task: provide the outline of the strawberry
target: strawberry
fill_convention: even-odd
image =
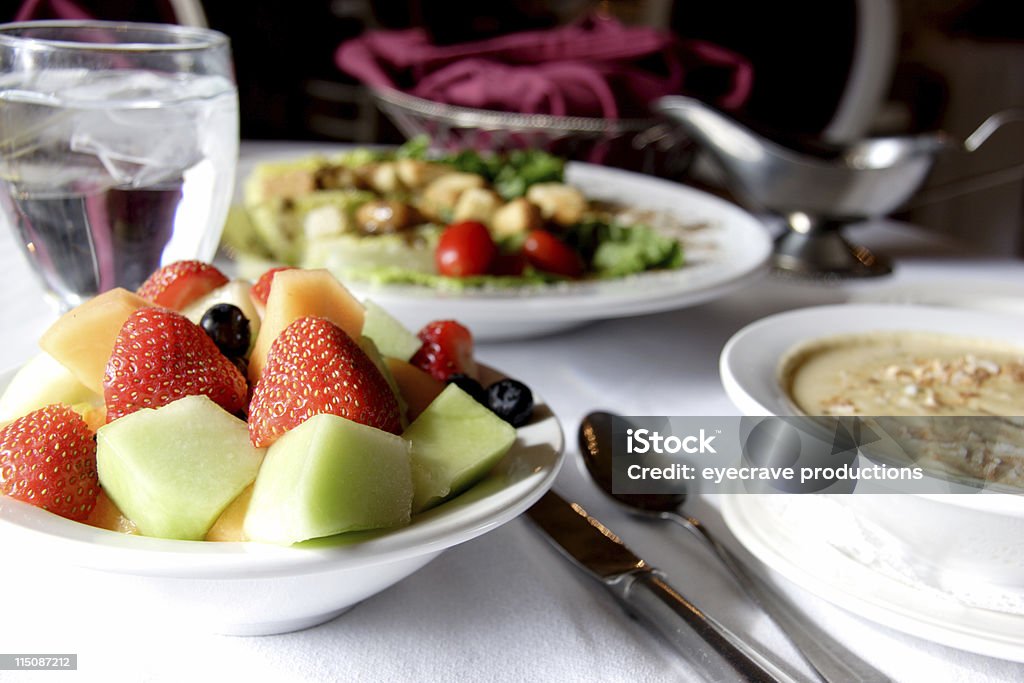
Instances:
[[[274,276],[279,272],[293,269],[292,267],[286,266],[282,266],[273,268],[263,273],[250,290],[251,299],[265,306],[269,295]]]
[[[162,308],[143,308],[132,313],[121,328],[106,366],[103,384],[108,423],[143,408],[158,408],[185,396],[205,394],[232,414],[245,408],[248,387],[246,379],[233,362],[225,357],[202,329],[180,314]]]
[[[419,331],[418,336],[423,342],[422,347],[411,357],[410,363],[428,373],[440,381],[446,381],[452,374],[464,374],[474,378],[478,376],[473,354],[473,339],[469,330],[457,322],[450,320],[430,322]]]
[[[284,433],[316,414],[329,413],[396,434],[402,431],[398,401],[384,377],[373,362],[348,334],[326,319],[307,316],[294,321],[275,340],[271,346],[261,378],[254,388],[249,413],[249,430],[252,443],[259,447],[268,446]]]
[[[81,521],[88,517],[96,503],[99,487],[96,465],[96,444],[92,432],[80,415],[66,405],[52,404],[21,417],[0,430],[0,493],[42,508],[72,520]]]
[[[184,309],[187,305],[214,290],[228,283],[228,278],[212,265],[197,260],[187,260],[171,263],[157,270],[144,282],[137,292],[140,297],[158,306],[180,311]]]

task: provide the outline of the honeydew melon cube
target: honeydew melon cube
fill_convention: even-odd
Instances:
[[[114,504],[135,524],[142,535],[185,540],[202,540],[224,510],[257,476],[265,451],[251,445],[246,423],[231,415],[206,396],[197,395],[183,398],[157,409],[143,409],[103,426],[97,433],[97,466],[101,485]]]
[[[359,340],[358,344],[367,356],[374,364],[384,378],[396,399],[399,408],[401,429],[404,429],[408,424],[407,412],[408,406],[401,392],[398,384],[390,369],[388,364],[372,339],[363,335]]]
[[[56,403],[63,403],[69,405],[102,403],[102,398],[79,381],[73,373],[47,353],[43,352],[35,356],[16,373],[0,398],[0,420],[9,420],[23,416],[37,409]]]
[[[271,446],[255,483],[244,523],[244,535],[251,540],[285,545],[344,532],[400,526],[409,523],[413,491],[408,442],[398,436],[330,414],[317,414],[283,435]]]
[[[412,468],[414,489],[413,512],[417,513],[465,490],[482,478],[508,451],[516,439],[516,430],[455,385],[451,384],[416,418],[402,436],[412,443]]]
[[[382,308],[370,300],[365,300],[364,305],[366,310],[362,334],[372,339],[383,356],[408,361],[422,345],[422,341]]]

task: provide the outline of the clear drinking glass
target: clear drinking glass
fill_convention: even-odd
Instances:
[[[238,151],[238,104],[227,37],[215,31],[177,26],[89,21],[40,21],[0,25],[0,219],[14,230],[31,265],[60,308],[66,310],[96,294],[118,286],[134,290],[159,266],[179,259],[211,259],[215,253],[231,199]]]

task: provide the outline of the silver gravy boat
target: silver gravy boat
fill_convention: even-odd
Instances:
[[[762,137],[696,99],[679,95],[658,99],[656,109],[683,128],[690,137],[712,157],[723,170],[731,190],[750,207],[784,216],[789,229],[776,240],[774,264],[777,269],[804,275],[832,274],[845,277],[877,276],[891,273],[891,262],[885,257],[848,242],[840,231],[844,225],[869,218],[885,216],[901,206],[921,186],[939,154],[954,150],[975,151],[1002,125],[1013,120],[1024,120],[1024,110],[1006,110],[992,115],[962,142],[940,132],[906,136],[870,138],[847,144],[825,146],[812,152],[797,151]]]

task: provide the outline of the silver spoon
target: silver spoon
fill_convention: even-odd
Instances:
[[[780,627],[811,667],[827,682],[863,682],[880,683],[890,681],[888,677],[860,658],[800,613],[783,594],[757,575],[716,539],[700,521],[681,510],[687,494],[617,494],[612,491],[612,421],[615,416],[605,412],[592,412],[581,423],[578,435],[579,446],[587,471],[603,492],[635,514],[675,523],[683,527],[704,544],[728,569],[736,581],[747,593]]]

